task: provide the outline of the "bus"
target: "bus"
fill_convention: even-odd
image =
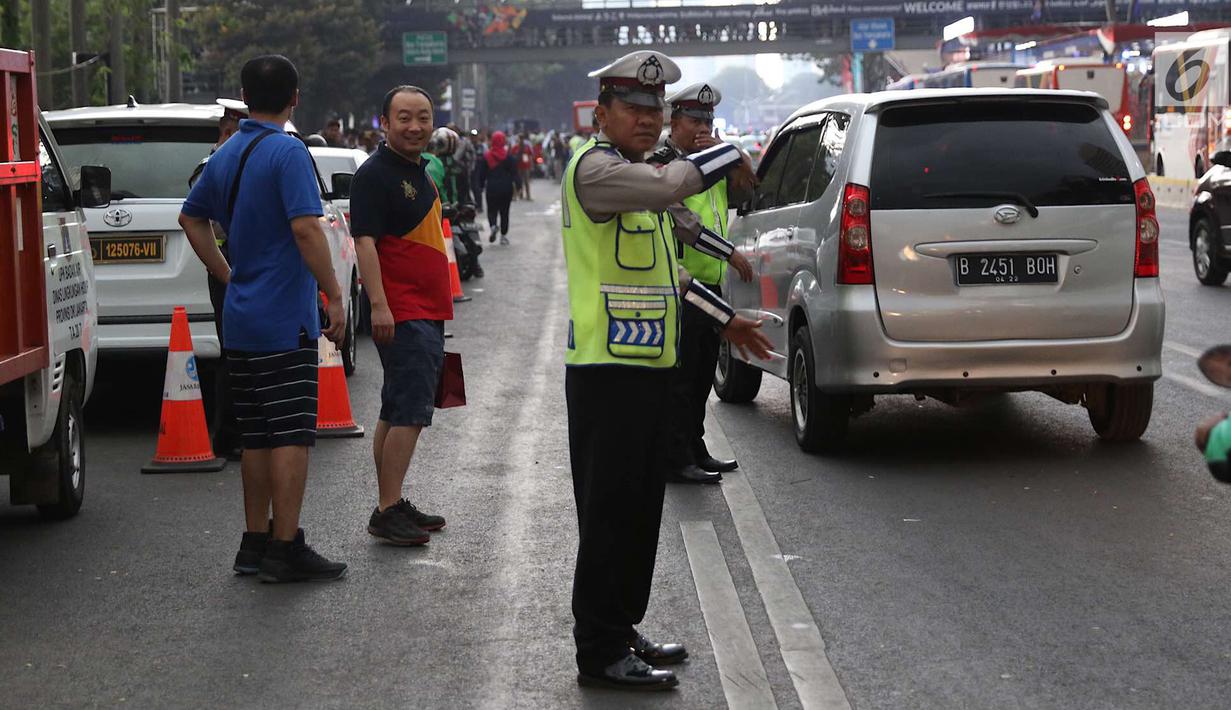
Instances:
[[[1231,149],[1231,113],[1226,107],[1230,99],[1228,85],[1231,80],[1228,61],[1231,45],[1231,27],[1194,33],[1181,42],[1156,46],[1153,52],[1155,106],[1151,142],[1154,172],[1158,175],[1183,179],[1199,179],[1210,166],[1210,158],[1219,151]]]
[[[1015,85],[1019,88],[1082,90],[1097,93],[1106,99],[1110,110],[1126,135],[1132,136],[1135,123],[1130,108],[1128,75],[1124,63],[1109,64],[1095,58],[1045,59],[1032,67],[1016,72]]]
[[[988,88],[1013,87],[1017,72],[1027,67],[1019,64],[992,62],[970,62],[954,64],[941,71],[929,74],[922,78],[921,88]]]

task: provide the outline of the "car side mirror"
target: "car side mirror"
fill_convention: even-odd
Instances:
[[[1215,153],[1211,160],[1213,164],[1228,168],[1231,168],[1231,151],[1220,151]]]
[[[107,167],[86,165],[80,167],[80,188],[76,195],[79,206],[86,208],[105,207],[111,202],[111,172]]]
[[[331,199],[350,199],[351,195],[351,190],[354,174],[345,172],[338,172],[331,175],[330,181],[332,186]]]

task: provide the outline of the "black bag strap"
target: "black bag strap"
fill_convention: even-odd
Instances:
[[[242,154],[236,174],[233,180],[229,196],[227,209],[228,215],[228,225],[233,217],[235,205],[237,199],[241,180],[245,165],[254,148],[266,137],[277,132],[273,129],[267,129],[258,135],[251,141]]]

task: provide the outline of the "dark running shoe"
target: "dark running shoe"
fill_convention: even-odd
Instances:
[[[258,573],[263,558],[271,535],[267,532],[244,532],[241,541],[241,545],[234,562],[233,568],[235,572],[241,575],[249,575]]]
[[[406,546],[424,545],[430,541],[430,535],[424,530],[416,525],[400,508],[401,500],[399,503],[389,507],[383,512],[375,508],[369,521],[368,533],[393,545]]]
[[[404,515],[417,527],[426,531],[437,531],[445,527],[446,521],[443,517],[424,513],[404,498],[392,507],[399,510]]]
[[[489,243],[494,243],[497,238],[497,230],[496,225],[491,225],[489,232]]]
[[[272,539],[268,542],[265,555],[261,563],[258,578],[263,582],[277,583],[307,581],[330,581],[340,579],[346,574],[347,564],[330,561],[316,552],[305,543],[303,530],[300,528],[294,541],[290,542]]]

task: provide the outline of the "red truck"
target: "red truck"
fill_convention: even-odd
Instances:
[[[84,496],[85,452],[83,408],[93,386],[97,346],[97,314],[93,265],[82,208],[108,204],[110,200],[110,172],[105,168],[84,165],[76,176],[65,171],[61,154],[36,105],[33,53],[0,48],[0,106],[9,107],[0,146],[0,475],[9,475],[11,504],[34,504],[45,518],[67,518],[78,513]]]

